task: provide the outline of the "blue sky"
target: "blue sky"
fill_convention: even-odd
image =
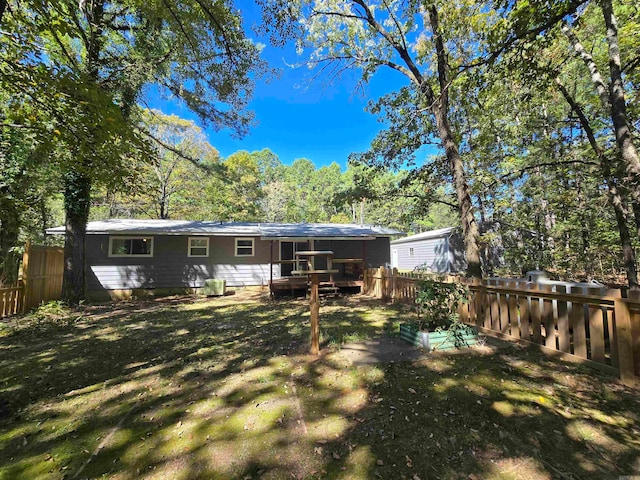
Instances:
[[[288,165],[298,158],[308,158],[318,167],[336,162],[344,169],[350,153],[367,150],[372,139],[383,126],[374,116],[364,111],[367,102],[408,83],[406,79],[397,72],[383,69],[376,74],[371,83],[356,91],[359,72],[349,73],[329,83],[327,78],[311,79],[314,73],[305,66],[294,68],[290,66],[302,62],[302,58],[297,56],[293,45],[277,48],[269,45],[267,41],[249,33],[254,40],[266,44],[262,56],[272,67],[281,71],[281,77],[267,82],[259,79],[249,108],[255,113],[258,124],[242,139],[232,138],[229,131],[216,132],[212,129],[205,130],[210,142],[224,158],[239,150],[253,151],[268,148],[278,155],[281,161]],[[196,121],[195,117],[185,107],[155,98],[150,100],[150,106],[157,108],[168,114],[173,114]],[[254,6],[248,13],[244,23],[249,29],[253,22],[260,21]]]

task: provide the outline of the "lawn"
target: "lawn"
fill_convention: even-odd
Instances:
[[[108,478],[113,479],[263,478],[502,479],[606,479],[640,474],[640,393],[585,367],[553,360],[531,350],[499,341],[465,352],[433,354],[413,363],[352,366],[340,352],[342,342],[391,334],[405,315],[402,309],[360,296],[326,301],[321,307],[322,357],[308,356],[309,314],[304,300],[272,300],[256,290],[216,299],[171,298],[84,307],[74,312],[59,312],[46,318],[32,316],[0,323],[0,479]]]

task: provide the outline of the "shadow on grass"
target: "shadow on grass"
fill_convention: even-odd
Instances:
[[[57,328],[15,330],[3,336],[0,352],[0,478],[423,478],[589,478],[615,478],[640,472],[640,431],[636,428],[640,406],[638,395],[591,371],[545,359],[532,352],[502,345],[482,352],[432,355],[413,363],[352,367],[333,347],[347,340],[376,337],[391,329],[403,312],[363,297],[325,301],[320,311],[325,354],[319,358],[308,356],[309,319],[307,302],[236,296],[210,300],[172,299],[87,308],[79,322]]]

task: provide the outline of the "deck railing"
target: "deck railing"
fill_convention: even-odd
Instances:
[[[543,351],[555,354],[570,360],[579,360],[615,374],[626,384],[640,384],[640,301],[621,297],[619,289],[601,294],[586,294],[566,293],[563,286],[556,286],[553,292],[550,286],[527,283],[523,285],[507,281],[474,281],[464,278],[449,276],[428,276],[432,280],[446,282],[461,282],[467,284],[470,292],[468,302],[462,305],[459,312],[463,321],[477,326],[480,331],[512,341],[521,341],[538,345]],[[365,274],[364,293],[398,302],[412,303],[415,299],[420,278],[381,268],[367,270]]]

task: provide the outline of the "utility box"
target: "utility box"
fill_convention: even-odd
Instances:
[[[225,295],[226,291],[226,280],[222,279],[206,279],[202,291],[203,295],[208,296],[221,296]]]
[[[543,281],[543,282],[550,279],[549,278],[547,272],[540,270],[534,270],[530,271],[526,271],[526,278],[528,282],[539,283],[537,282]]]

